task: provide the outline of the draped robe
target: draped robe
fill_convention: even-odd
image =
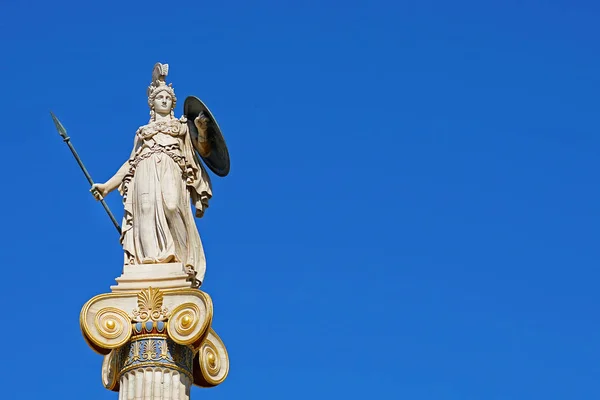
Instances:
[[[206,268],[206,262],[202,244],[195,222],[190,202],[194,204],[197,217],[201,217],[208,206],[208,201],[212,196],[210,179],[194,150],[185,117],[179,120],[173,119],[152,122],[139,128],[136,134],[134,148],[128,161],[130,168],[119,188],[123,198],[125,211],[123,219],[121,241],[125,254],[125,264],[143,264],[180,262],[194,271],[198,280],[203,281]]]

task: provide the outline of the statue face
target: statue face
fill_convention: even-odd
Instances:
[[[171,113],[172,105],[173,104],[171,95],[166,91],[160,91],[156,96],[154,100],[153,105],[155,112],[164,115]]]

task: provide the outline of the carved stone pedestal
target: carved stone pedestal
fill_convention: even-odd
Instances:
[[[125,291],[98,295],[87,302],[82,309],[80,319],[83,336],[93,350],[103,355],[102,378],[104,386],[109,390],[118,391],[120,400],[189,400],[191,384],[203,387],[216,386],[225,380],[229,369],[228,355],[223,343],[211,327],[213,312],[212,301],[206,293],[193,288],[163,289],[149,287],[138,291]]]
[[[154,288],[167,289],[191,287],[190,278],[186,272],[182,263],[169,263],[165,264],[126,265],[123,267],[123,273],[120,277],[116,278],[117,285],[111,286],[112,292],[120,292],[140,290],[151,286]]]

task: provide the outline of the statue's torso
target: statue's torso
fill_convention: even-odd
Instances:
[[[156,145],[180,153],[183,148],[183,141],[187,132],[187,126],[182,122],[176,119],[170,119],[172,120],[152,122],[140,128],[137,133],[138,136],[141,141],[141,145],[137,154],[142,155],[151,151]]]

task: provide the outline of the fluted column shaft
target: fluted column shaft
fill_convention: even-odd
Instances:
[[[145,368],[143,369],[138,369],[127,372],[122,375],[120,381],[119,400],[189,400],[190,396],[190,388],[192,383],[189,377],[174,370],[162,368]]]

